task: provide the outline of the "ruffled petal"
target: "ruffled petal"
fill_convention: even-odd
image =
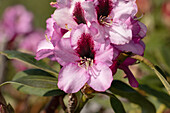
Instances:
[[[110,38],[111,43],[119,45],[122,44],[128,43],[132,38],[132,30],[127,28],[125,25],[113,25],[110,31],[109,30]]]
[[[70,39],[68,38],[64,38],[62,39],[61,39],[55,48],[54,53],[58,62],[62,65],[64,66],[65,65],[69,63],[78,61],[80,60],[78,56],[74,50],[72,48],[70,43]]]
[[[107,33],[105,29],[106,28],[100,25],[96,22],[92,22],[90,28],[92,35],[93,33],[94,39],[94,40],[100,43],[105,43],[106,36],[107,37],[108,37]]]
[[[91,87],[95,90],[98,91],[103,91],[107,90],[110,86],[112,82],[113,78],[112,76],[112,72],[111,70],[106,64],[102,63],[98,63],[97,65],[94,64],[91,68],[90,66],[89,72],[90,76],[91,76],[88,82],[87,82],[90,86]]]
[[[87,3],[87,1],[82,3],[82,8],[84,9],[85,13],[85,19],[91,22],[94,21],[96,21],[97,17],[96,13],[94,12],[96,12],[95,9],[93,2],[88,1]]]
[[[71,63],[63,67],[60,71],[58,78],[58,86],[59,88],[67,93],[75,93],[79,91],[85,84],[88,80],[89,78],[89,74],[88,76],[87,72],[85,68],[82,68],[80,67],[76,64]]]
[[[137,6],[135,2],[137,0],[117,0],[117,4],[118,3],[116,7],[112,10],[114,12],[112,12],[114,16],[114,19],[117,20],[125,21],[130,17],[134,17],[137,12],[138,11]]]

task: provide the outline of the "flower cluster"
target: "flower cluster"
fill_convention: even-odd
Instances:
[[[3,14],[2,19],[0,22],[0,49],[4,50],[8,49],[13,50],[17,49],[19,50],[28,52],[32,54],[35,54],[36,52],[37,43],[43,39],[44,35],[43,31],[39,29],[34,29],[33,26],[32,22],[33,20],[33,14],[27,10],[26,9],[23,5],[14,5],[16,6],[11,6],[6,9]],[[13,63],[17,70],[23,70],[28,68],[22,63],[18,61],[14,60],[13,59]]]
[[[58,80],[58,87],[67,93],[74,93],[79,91],[84,85],[88,85],[96,91],[103,91],[107,90],[110,86],[113,80],[113,76],[118,68],[124,70],[129,80],[129,82],[133,87],[137,87],[138,83],[129,69],[128,66],[134,64],[136,61],[128,57],[124,62],[120,63],[118,59],[120,54],[125,51],[129,51],[136,54],[143,55],[145,46],[141,39],[145,37],[146,33],[146,27],[143,23],[139,22],[135,16],[137,12],[137,6],[134,0],[57,0],[57,2],[52,2],[51,6],[56,8],[55,12],[51,16],[47,21],[46,40],[41,41],[39,44],[36,55],[36,59],[39,60],[47,57],[54,61],[60,62],[62,68],[59,73]]]

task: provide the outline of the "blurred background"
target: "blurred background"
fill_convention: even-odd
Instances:
[[[170,0],[137,0],[139,11],[137,15],[140,19],[140,21],[144,23],[148,28],[147,35],[143,40],[146,44],[146,48],[144,56],[155,64],[160,66],[167,75],[167,79],[170,83]],[[46,19],[49,18],[55,9],[50,6],[51,0],[0,0],[0,24],[2,24],[2,21],[5,21],[5,15],[10,15],[10,13],[5,14],[5,10],[9,9],[9,7],[19,5],[24,5],[25,9],[20,8],[27,11],[32,15],[30,19],[29,24],[31,24],[31,30],[25,33],[15,33],[18,35],[12,35],[11,38],[5,40],[2,38],[10,33],[4,34],[2,33],[4,28],[0,26],[0,50],[7,50],[5,49],[14,50],[18,50],[34,54],[36,49],[37,42],[45,38],[44,34],[46,27]],[[42,97],[32,96],[19,92],[10,85],[6,85],[1,87],[1,91],[4,96],[6,101],[11,104],[11,106],[15,109],[15,113],[37,113],[41,112],[50,99],[52,97]],[[162,84],[155,74],[148,67],[143,64],[136,64],[130,67],[133,72],[139,83],[146,84],[157,91],[161,91],[166,92]],[[1,67],[0,68],[0,82],[11,80],[17,71],[21,71],[30,67],[17,61],[10,61],[1,56],[0,63]],[[90,101],[88,103],[83,110],[82,113],[114,113],[110,105],[108,98],[102,95],[96,97]],[[154,97],[141,91],[141,94],[147,97],[155,106],[157,110],[157,113],[170,113],[170,110],[167,105],[164,104]],[[128,113],[141,113],[140,107],[134,104],[128,102],[126,99],[119,97]],[[122,71],[118,71],[114,78],[122,81],[127,82],[127,80],[123,78],[124,74]],[[32,43],[31,47],[21,44],[26,42]],[[64,112],[59,108],[56,113],[60,112]]]

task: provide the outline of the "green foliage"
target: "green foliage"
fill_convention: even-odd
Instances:
[[[41,69],[50,73],[55,76],[59,75],[58,74],[58,72],[51,68],[51,67],[41,60],[38,61],[34,58],[35,56],[25,53],[19,52],[20,51],[15,51],[11,50],[11,51],[9,50],[4,51],[0,52],[0,53],[4,55],[10,59],[14,59],[19,60],[26,63],[31,65],[39,69]]]
[[[3,85],[7,83],[12,83],[16,89],[22,92],[29,94],[41,96],[55,96],[59,95],[64,94],[64,92],[58,89],[57,84],[57,78],[53,76],[46,72],[39,69],[30,69],[25,71],[19,72],[14,76],[14,77],[12,81],[9,81],[2,84]]]
[[[163,92],[159,91],[156,90],[146,85],[140,85],[139,88],[149,94],[157,98],[160,102],[164,104],[168,107],[170,108],[170,96],[167,94]]]
[[[116,96],[112,95],[110,97],[110,101],[111,105],[115,112],[116,113],[126,113],[123,106],[121,102]]]
[[[126,84],[120,81],[116,80],[114,80],[109,90],[110,91],[115,94],[128,99],[131,102],[139,105],[142,109],[142,113],[155,113],[156,111],[156,110],[153,104],[150,102],[143,96],[135,90]]]

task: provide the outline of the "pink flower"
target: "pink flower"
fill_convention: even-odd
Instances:
[[[45,38],[47,39],[45,39],[40,42],[39,43],[37,48],[36,57],[34,57],[38,60],[42,59],[46,57],[51,58],[51,60],[55,60],[54,53],[53,53],[55,45],[56,45],[61,38],[67,31],[59,27],[53,19],[54,18],[50,18],[46,20],[47,25],[46,26],[47,28],[45,33],[47,37]]]
[[[38,44],[40,41],[44,39],[44,32],[40,30],[36,30],[38,31],[35,31],[29,34],[24,37],[23,38],[20,43],[18,47],[19,50],[30,52],[30,53],[35,54],[37,49]]]
[[[94,21],[91,22],[91,26],[94,30],[94,28],[98,31],[96,34],[95,40],[97,40],[102,43],[104,43],[107,38],[109,38],[110,42],[118,45],[128,43],[132,38],[132,29],[124,22],[129,18],[133,18],[137,12],[137,7],[135,1],[136,0],[94,0],[95,12],[97,13],[91,17],[95,17]]]
[[[95,90],[98,91],[103,91],[107,90],[110,86],[113,79],[112,74],[112,73],[109,67],[112,63],[113,52],[113,48],[110,45],[106,47],[104,46],[106,45],[98,43],[93,40],[93,37],[90,32],[86,25],[80,24],[82,25],[77,26],[77,29],[74,29],[71,34],[71,38],[64,38],[60,40],[58,44],[55,48],[55,53],[57,61],[63,66],[59,74],[58,81],[58,87],[67,93],[74,93],[79,91],[86,83]]]
[[[113,47],[117,48],[117,49],[119,52],[120,53],[124,51],[128,51],[136,54],[141,55],[143,56],[145,48],[145,46],[143,42],[142,41],[136,42],[132,40],[133,41],[131,41],[127,44],[115,46]],[[124,62],[120,64],[115,66],[116,67],[112,67],[112,70],[116,70],[114,69],[117,68],[122,69],[125,73],[126,74],[125,78],[127,77],[131,86],[134,87],[138,87],[139,84],[138,83],[133,74],[128,67],[128,66],[133,64],[137,61],[131,58],[127,58]],[[117,63],[119,62],[115,62],[115,60],[113,63]],[[112,64],[114,65],[116,64]]]
[[[4,13],[3,18],[3,27],[5,32],[8,36],[8,40],[10,40],[16,36],[14,35],[20,34],[24,34],[30,32],[32,29],[32,20],[33,16],[32,13],[28,12],[25,8],[24,6],[20,5],[15,5],[17,6],[12,6],[7,8]]]
[[[94,8],[93,3],[88,1],[82,0],[74,0],[68,3],[72,5],[60,4],[58,2],[58,5],[65,5],[61,7],[63,8],[56,9],[53,15],[53,17],[56,22],[60,27],[64,29],[71,30],[75,28],[77,26],[82,23],[82,24],[86,24],[88,23],[87,19],[90,20],[94,14],[90,14],[93,13],[94,13]],[[68,0],[65,0],[62,2],[66,1],[70,1]]]
[[[113,74],[116,73],[117,69],[117,68],[122,69],[125,73],[126,74],[125,78],[127,77],[131,86],[135,87],[139,87],[137,86],[139,85],[133,74],[128,67],[129,65],[133,65],[136,61],[136,60],[131,58],[127,58],[123,63],[119,64],[117,60],[117,58],[121,52],[126,51],[128,51],[142,56],[144,55],[145,45],[141,39],[145,37],[146,35],[146,33],[147,29],[145,25],[137,20],[135,20],[131,18],[132,19],[128,19],[126,22],[132,30],[132,40],[128,43],[121,45],[113,45],[117,50],[117,56],[115,55],[113,59],[114,59],[112,66],[110,67],[112,70]]]
[[[44,32],[40,30],[37,30],[29,34],[24,37],[22,37],[22,39],[19,43],[18,47],[17,47],[19,51],[25,52],[31,54],[35,55],[38,44],[42,39],[43,41],[44,36]],[[28,66],[23,63],[23,62],[15,60],[12,60],[12,63],[17,71],[22,71],[29,68],[28,67]]]

